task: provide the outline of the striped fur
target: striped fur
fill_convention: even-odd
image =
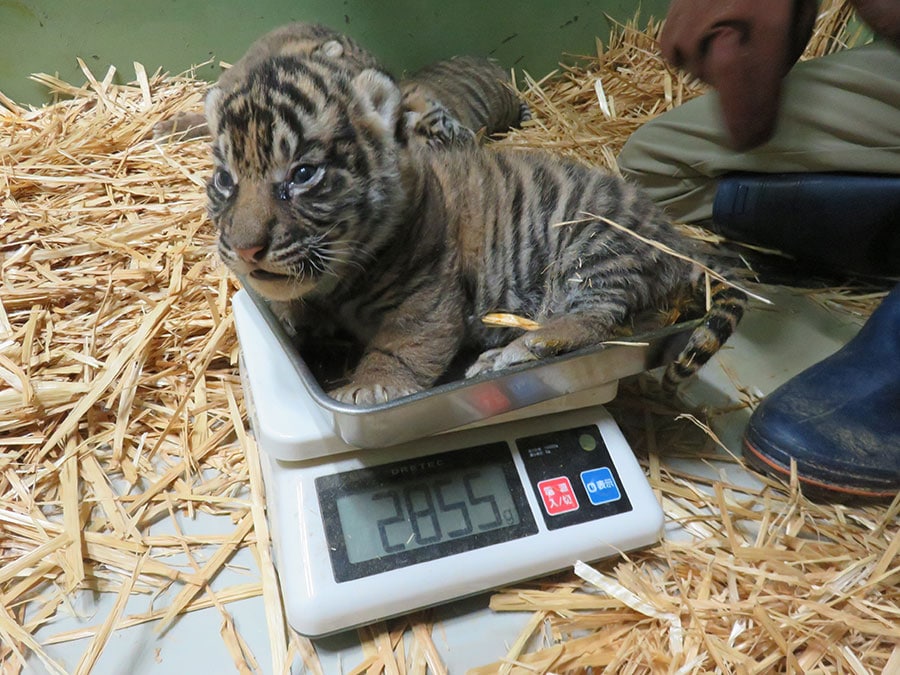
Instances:
[[[710,308],[704,315],[701,325],[692,332],[685,347],[667,367],[662,377],[662,385],[665,392],[673,394],[682,383],[691,377],[717,352],[736,329],[745,311],[748,299],[744,292],[732,286],[720,282],[712,285],[710,297]]]
[[[491,135],[509,130],[530,118],[528,106],[513,89],[509,75],[492,60],[479,57],[454,57],[425,67],[400,83],[403,94],[404,120],[409,135],[436,148],[453,144],[473,142],[480,133]],[[382,69],[376,58],[353,39],[326,26],[313,23],[295,22],[269,32],[256,41],[233,67],[224,71],[210,92],[213,99],[228,93],[245,81],[249,73],[266,60],[301,58],[313,56],[332,60],[349,74],[356,74],[367,68]],[[211,135],[203,113],[184,112],[155,124],[153,135],[156,140],[173,135],[182,140]]]
[[[296,22],[275,29],[256,40],[238,62],[232,67],[224,71],[210,92],[214,97],[230,91],[243,83],[249,72],[265,61],[281,57],[305,57],[315,54],[321,57],[333,59],[349,70],[359,72],[366,68],[378,68],[379,64],[375,58],[353,39],[321,24],[302,22]],[[154,126],[153,135],[155,139],[174,137],[183,140],[211,135],[204,113],[182,112],[160,122]]]
[[[407,137],[401,91],[389,76],[373,68],[354,73],[320,54],[263,59],[232,90],[210,100],[209,114],[216,168],[208,188],[210,214],[219,229],[219,252],[228,266],[270,302],[289,329],[305,335],[334,325],[354,335],[366,349],[348,384],[331,393],[340,400],[368,406],[430,387],[463,348],[484,351],[468,372],[470,376],[600,343],[642,311],[659,307],[699,282],[699,268],[601,220],[605,219],[682,253],[693,254],[693,245],[673,229],[660,210],[630,184],[592,168],[546,153],[484,148],[475,144],[452,145],[438,152]],[[691,374],[719,348],[738,322],[746,299],[741,292],[726,287],[715,294],[712,312],[665,377],[670,387]],[[485,327],[480,317],[494,311],[512,312],[536,320],[542,327],[526,334]]]
[[[348,36],[321,24],[302,22],[295,22],[272,30],[254,42],[234,67],[223,72],[215,86],[227,92],[242,84],[249,73],[266,61],[281,58],[303,58],[314,55],[321,58],[333,59],[338,66],[352,72],[359,72],[366,68],[381,68],[378,60],[357,42]]]
[[[526,103],[521,100],[513,87],[509,74],[493,60],[475,56],[457,56],[425,67],[400,82],[404,110],[419,116],[422,121],[415,135],[430,138],[436,137],[438,142],[432,145],[446,145],[448,140],[456,139],[460,134],[452,128],[448,131],[433,122],[431,128],[438,126],[440,132],[429,131],[429,119],[433,119],[439,110],[443,110],[451,120],[459,123],[466,130],[481,136],[491,136],[519,126],[530,118],[530,111]]]

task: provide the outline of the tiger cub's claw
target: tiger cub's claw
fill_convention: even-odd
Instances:
[[[406,114],[406,123],[414,138],[423,139],[430,148],[438,150],[445,147],[466,147],[477,143],[477,138],[474,132],[460,123],[444,108],[436,103],[432,109],[424,113],[410,112]]]
[[[545,356],[558,353],[558,350],[548,350],[545,338],[529,335],[518,338],[506,346],[487,350],[480,355],[474,364],[469,367],[466,372],[466,377],[470,378],[488,372],[501,370],[512,366],[537,360]]]
[[[421,389],[414,387],[376,384],[372,385],[363,385],[352,383],[328,392],[330,397],[340,402],[364,407],[382,404],[395,399],[415,393]]]

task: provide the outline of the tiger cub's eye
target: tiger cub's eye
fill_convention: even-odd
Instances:
[[[295,166],[288,176],[287,182],[294,186],[307,186],[320,177],[323,169],[311,164],[302,164]]]
[[[213,183],[216,189],[221,193],[226,196],[230,195],[233,190],[235,185],[232,175],[223,167],[218,167],[215,171],[213,177]]]

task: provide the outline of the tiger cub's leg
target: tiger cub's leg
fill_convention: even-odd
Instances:
[[[573,351],[587,346],[600,344],[614,334],[614,328],[624,317],[617,318],[618,312],[612,312],[606,307],[597,307],[559,315],[540,322],[540,328],[523,334],[505,346],[488,350],[481,354],[473,365],[466,370],[466,377],[472,377],[485,372],[500,370],[515,365]]]
[[[405,114],[405,124],[407,131],[411,138],[423,141],[431,148],[436,149],[456,146],[460,148],[477,143],[477,134],[457,120],[448,109],[437,101],[418,96],[407,96],[404,100],[404,107],[408,110]]]
[[[660,306],[689,276],[691,266],[673,257],[661,255],[652,248],[635,248],[632,243],[608,231],[585,229],[573,237],[545,272],[545,287],[534,319],[541,327],[518,337],[503,347],[483,353],[467,372],[467,377],[600,344],[616,335],[631,317],[645,309]]]
[[[600,304],[589,310],[572,311],[540,322],[540,328],[517,338],[505,346],[485,351],[466,372],[467,377],[576,350],[583,347],[600,344],[615,335],[617,326],[622,325],[630,313],[621,302],[625,298],[620,294],[607,297],[607,305]],[[712,285],[711,303],[700,325],[693,330],[685,347],[668,366],[662,380],[663,391],[672,395],[679,385],[698,371],[725,343],[735,330],[743,315],[748,301],[746,293],[727,282],[717,282]]]

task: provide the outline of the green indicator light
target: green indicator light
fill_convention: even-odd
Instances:
[[[582,434],[579,438],[579,444],[582,449],[589,452],[594,450],[597,446],[597,442],[595,438],[588,434]]]

